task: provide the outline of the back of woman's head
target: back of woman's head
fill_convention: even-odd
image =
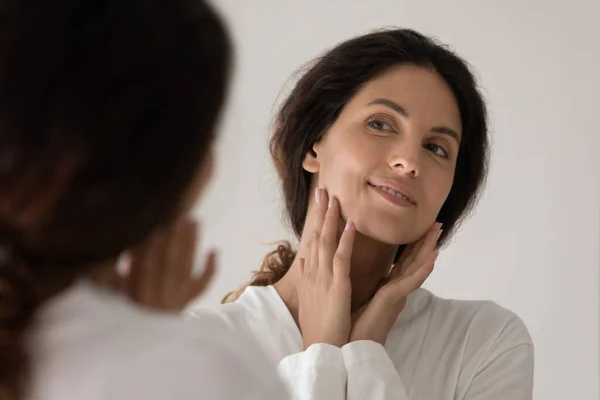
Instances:
[[[393,29],[380,31],[357,37],[342,43],[324,54],[310,65],[282,104],[275,120],[275,130],[270,142],[270,148],[276,169],[281,179],[286,212],[294,232],[299,238],[303,230],[308,208],[312,174],[303,169],[303,160],[314,144],[322,139],[336,120],[345,106],[364,85],[384,73],[392,67],[405,64],[415,65],[434,71],[441,76],[454,94],[460,113],[463,133],[456,165],[454,181],[450,192],[436,220],[443,223],[444,229],[439,243],[443,244],[455,230],[458,224],[474,205],[486,176],[488,157],[487,116],[485,104],[474,77],[465,61],[443,45],[415,31],[406,29]],[[286,274],[295,256],[289,244],[282,244],[266,258],[262,268],[254,276],[250,284],[272,284]],[[226,297],[226,301],[234,299],[241,291]]]
[[[192,183],[213,140],[218,113],[224,101],[230,61],[230,43],[222,22],[205,3],[197,0],[137,0],[21,1],[4,1],[0,9],[0,393],[10,399],[21,398],[26,376],[26,359],[23,347],[23,333],[39,303],[68,284],[91,265],[116,258],[124,250],[138,243],[159,226],[173,218],[186,191]]]

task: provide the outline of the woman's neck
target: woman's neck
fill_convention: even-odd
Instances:
[[[352,286],[352,310],[356,311],[373,297],[381,281],[388,274],[397,250],[397,246],[385,244],[356,232],[351,263],[351,271],[350,275]],[[303,234],[303,239],[299,245],[298,252],[291,267],[284,277],[273,285],[297,322],[298,308],[299,308],[295,288],[300,277],[299,270],[299,258],[309,259],[309,246],[310,234]]]
[[[354,245],[350,276],[352,284],[352,311],[356,310],[369,301],[373,296],[382,280],[387,277],[393,262],[398,246],[394,245],[385,244],[363,235],[357,232]]]

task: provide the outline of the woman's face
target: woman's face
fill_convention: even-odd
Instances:
[[[352,218],[359,232],[387,244],[401,244],[413,242],[423,235],[435,220],[451,189],[462,132],[460,113],[451,89],[435,71],[412,65],[401,65],[393,68],[364,85],[348,103],[322,140],[314,144],[313,149],[316,154],[307,153],[303,165],[304,169],[313,173],[313,186],[324,188],[339,200],[344,218]]]

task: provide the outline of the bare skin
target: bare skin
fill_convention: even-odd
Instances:
[[[126,269],[124,274],[118,272],[116,266],[118,259],[97,265],[88,276],[97,283],[121,291],[138,304],[160,311],[178,313],[203,293],[212,281],[216,270],[216,253],[212,252],[207,256],[201,274],[195,274],[195,255],[198,242],[198,223],[190,218],[181,218],[170,227],[161,229],[152,234],[149,238],[134,249],[125,254]]]
[[[403,307],[408,294],[420,287],[431,271],[437,254],[435,250],[442,229],[435,221],[452,187],[462,132],[460,113],[451,90],[435,71],[411,65],[403,65],[392,68],[363,86],[346,105],[333,125],[305,156],[302,168],[312,174],[313,193],[318,188],[324,189],[339,201],[340,227],[344,220],[353,219],[356,231],[350,266],[351,308],[355,322],[349,340],[369,338],[382,343]],[[324,229],[321,204],[313,197],[309,202],[304,231],[301,236],[297,257],[288,273],[274,285],[302,330],[306,331],[298,317],[298,312],[305,306],[296,288],[302,280],[298,260],[307,259],[316,230]],[[401,260],[392,268],[395,255],[400,244],[409,244]],[[389,189],[400,192],[404,200],[390,200]],[[393,287],[388,283],[407,278],[406,282]],[[326,244],[330,247],[336,240],[330,238]]]
[[[339,346],[358,340],[371,340],[384,344],[389,331],[404,307],[408,295],[420,287],[432,271],[437,255],[436,245],[442,230],[436,219],[452,187],[462,132],[460,113],[451,90],[435,71],[411,65],[403,65],[393,68],[364,85],[346,105],[338,118],[321,140],[313,144],[312,150],[306,153],[302,168],[312,175],[313,196],[311,196],[297,256],[288,272],[275,286],[301,331],[305,348],[315,343],[327,343]],[[393,266],[395,255],[400,244],[408,244],[400,260]],[[389,188],[402,192],[403,200],[390,199]],[[346,221],[351,221],[349,230],[344,230]],[[329,198],[336,199],[328,210]]]
[[[405,305],[407,295],[419,288],[432,271],[438,253],[435,247],[441,231],[441,224],[434,224],[424,237],[409,247],[392,269],[382,266],[382,275],[376,280],[370,277],[367,283],[362,285],[363,293],[374,293],[365,298],[357,298],[354,287],[360,287],[350,274],[356,252],[356,229],[350,220],[340,232],[340,204],[333,197],[329,208],[326,190],[317,189],[319,203],[314,205],[312,224],[307,226],[298,254],[288,274],[274,286],[284,301],[302,333],[304,349],[315,343],[327,343],[341,347],[349,342],[360,340],[371,340],[384,344],[388,333]]]

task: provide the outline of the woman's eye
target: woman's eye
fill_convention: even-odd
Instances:
[[[432,151],[435,154],[439,156],[444,158],[448,158],[449,156],[446,150],[445,150],[440,146],[436,144],[430,143],[425,146],[428,150]]]
[[[368,126],[376,130],[381,131],[394,131],[390,124],[388,124],[380,120],[372,120],[368,122]]]

